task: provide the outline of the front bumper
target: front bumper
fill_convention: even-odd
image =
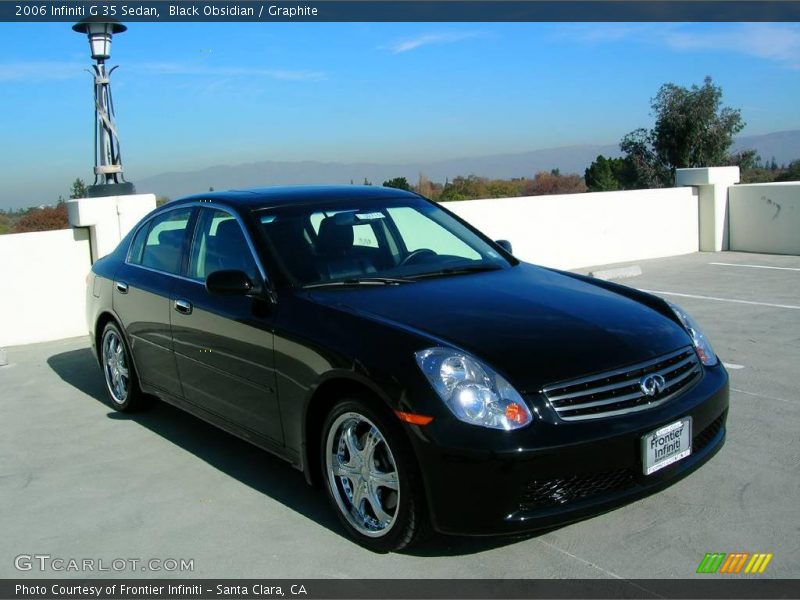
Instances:
[[[560,422],[541,396],[529,399],[539,418],[529,427],[515,432],[498,432],[452,423],[411,436],[423,476],[434,528],[443,533],[462,535],[496,535],[542,529],[582,519],[617,507],[665,488],[689,474],[711,458],[724,444],[728,406],[728,376],[723,367],[704,368],[703,378],[689,390],[664,405],[637,413],[582,422]],[[692,417],[692,455],[647,477],[642,471],[641,436],[686,416]]]

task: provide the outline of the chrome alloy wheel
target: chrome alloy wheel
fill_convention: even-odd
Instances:
[[[128,397],[130,385],[130,379],[128,363],[124,343],[116,332],[112,330],[107,330],[103,338],[102,347],[103,369],[107,386],[114,402],[121,405],[125,403]]]
[[[363,535],[375,538],[386,535],[395,523],[400,500],[400,490],[399,475],[393,454],[381,431],[367,417],[355,412],[346,412],[338,417],[328,430],[325,453],[329,484],[336,503],[350,525]]]

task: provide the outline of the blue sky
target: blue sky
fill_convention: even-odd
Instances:
[[[747,125],[744,135],[800,128],[800,24],[733,24],[359,23],[230,23],[132,23],[128,32],[115,37],[110,64],[121,65],[112,80],[126,173],[131,180],[163,172],[267,160],[306,160],[400,162],[520,151],[582,143],[614,143],[633,128],[650,125],[649,101],[662,83],[699,84],[707,74],[723,87],[725,103],[742,109]],[[90,181],[93,164],[91,78],[83,69],[90,65],[87,41],[63,23],[1,23],[3,50],[0,60],[1,208],[54,202],[76,176]]]

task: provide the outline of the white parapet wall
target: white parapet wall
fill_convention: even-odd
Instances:
[[[494,239],[506,239],[512,243],[515,256],[524,261],[561,269],[567,269],[691,253],[699,250],[698,221],[698,200],[693,187],[659,189],[448,202],[442,205],[460,216]]]
[[[95,261],[113,251],[121,240],[142,218],[156,207],[156,198],[154,194],[135,194],[131,195],[72,199],[67,202],[68,220],[73,227],[88,228],[91,244],[92,260]]]
[[[701,251],[721,251],[729,249],[728,228],[729,219],[728,210],[728,189],[740,181],[740,169],[736,166],[722,167],[684,168],[676,170],[676,186],[692,186],[698,191],[699,225],[699,247]]]
[[[0,348],[11,346],[83,335],[87,334],[85,319],[85,280],[91,266],[89,234],[88,229],[65,229],[53,231],[0,235]]]
[[[136,223],[157,205],[154,194],[133,195],[71,200],[66,203],[72,229],[5,235],[0,236],[0,323],[0,348],[89,334],[85,318],[85,281],[93,261],[111,252]]]
[[[785,183],[753,184],[736,185],[729,188],[729,238],[731,250],[740,251],[800,255],[800,182],[787,182]]]

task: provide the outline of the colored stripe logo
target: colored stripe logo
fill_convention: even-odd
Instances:
[[[736,552],[734,553],[706,553],[703,559],[696,570],[697,573],[706,574],[738,574],[742,573],[751,574],[760,574],[765,572],[767,566],[773,557],[773,553],[756,553]]]

